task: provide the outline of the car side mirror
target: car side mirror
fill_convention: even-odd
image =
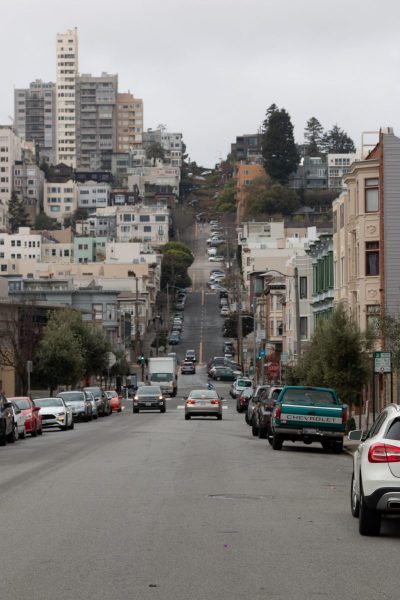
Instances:
[[[35,406],[34,408],[33,406],[33,410],[37,412],[40,411],[40,407],[39,406]]]
[[[12,403],[10,402],[4,402],[4,408],[12,408]]]
[[[349,440],[357,441],[361,441],[366,438],[366,435],[365,435],[363,430],[354,430],[349,432],[348,437]]]

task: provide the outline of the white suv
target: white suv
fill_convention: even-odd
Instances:
[[[350,432],[348,439],[362,441],[353,455],[353,472],[351,486],[351,511],[354,517],[359,517],[359,532],[363,535],[380,535],[381,516],[385,514],[400,514],[400,405],[391,404],[380,413],[368,433],[358,430]]]

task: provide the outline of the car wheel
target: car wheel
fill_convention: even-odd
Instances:
[[[333,452],[339,454],[343,452],[343,440],[339,440],[341,441],[337,441],[333,442],[332,449],[333,447]]]
[[[10,434],[8,434],[7,438],[7,442],[9,443],[13,443],[15,442],[17,438],[16,435],[16,428],[14,423],[12,429],[12,430]]]
[[[5,431],[2,431],[0,434],[0,446],[6,446],[7,441],[7,437]]]
[[[326,440],[322,440],[321,443],[322,447],[324,450],[328,450],[332,449],[332,444],[331,442]]]
[[[119,407],[117,412],[121,412],[122,410],[121,406],[120,409]]]
[[[94,420],[97,420],[98,418],[98,414],[94,414],[93,417]]]
[[[268,428],[267,435],[267,439],[269,444],[272,446],[273,436],[271,429],[272,428]]]
[[[38,432],[37,428],[37,424],[35,421],[35,426],[32,432],[31,431],[31,436],[33,437],[37,437]]]
[[[59,428],[63,431],[67,431],[69,427],[68,424],[68,422],[66,422],[65,425],[64,425]]]
[[[71,424],[69,428],[69,429],[73,430],[75,425],[74,420],[72,420]]]
[[[165,413],[166,411],[166,407],[165,406],[160,409],[160,413]]]
[[[272,443],[272,448],[275,450],[282,450],[283,440],[281,436],[281,435],[275,433],[273,434]]]
[[[222,414],[218,414],[217,416],[217,420],[222,420]]]
[[[185,420],[190,420],[191,416],[190,414],[185,414]]]
[[[258,427],[257,427],[255,418],[253,418],[252,421],[252,434],[254,437],[258,436]]]
[[[137,414],[138,412],[139,414],[139,408],[133,408],[133,413]]]
[[[19,434],[19,438],[21,439],[25,439],[26,438],[26,434],[25,429],[23,432]]]
[[[359,516],[360,508],[360,504],[355,488],[355,482],[354,473],[352,474],[351,485],[351,490],[350,494],[351,504],[351,512],[353,516],[353,517],[358,518]]]
[[[38,431],[37,429],[37,433],[40,437],[43,433],[43,431],[42,426]]]
[[[377,510],[368,508],[365,502],[365,500],[362,490],[360,496],[359,519],[359,534],[366,536],[376,536],[380,534],[381,518],[381,514]]]
[[[258,430],[258,437],[261,439],[266,439],[267,437],[267,428],[265,427],[259,427]]]

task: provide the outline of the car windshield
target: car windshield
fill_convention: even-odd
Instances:
[[[64,406],[63,402],[61,398],[42,398],[40,399],[35,399],[35,402],[36,406],[41,407],[60,407]]]
[[[110,399],[115,397],[116,395],[117,397],[117,392],[115,391],[105,391],[106,396]]]
[[[239,379],[238,381],[237,379],[236,385],[239,387],[244,387],[242,388],[250,387],[252,386],[252,382],[248,380]]]
[[[31,407],[29,400],[24,398],[20,398],[22,399],[17,399],[13,400],[17,406],[20,410],[30,409]]]
[[[160,382],[167,382],[172,380],[172,373],[154,373],[152,374],[151,375],[151,381]]]
[[[218,395],[216,391],[214,390],[192,390],[189,395],[189,399],[200,399],[204,398],[209,399],[217,399]]]
[[[285,390],[283,395],[282,402],[291,404],[301,403],[318,404],[322,404],[327,405],[336,403],[334,395],[330,391],[326,390],[304,389],[291,389]]]
[[[144,386],[137,389],[137,395],[142,396],[150,396],[161,395],[161,390],[159,387],[155,386]]]
[[[58,396],[59,397],[63,398],[65,402],[74,403],[79,403],[84,402],[85,398],[83,393],[81,392],[68,392],[64,393],[59,393]]]
[[[96,387],[85,387],[84,390],[92,393],[95,397],[99,397],[101,396],[101,392],[100,388]]]

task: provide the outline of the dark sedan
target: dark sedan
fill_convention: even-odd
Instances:
[[[170,335],[168,341],[170,346],[171,345],[178,345],[180,342],[180,335],[178,331],[173,331]]]
[[[140,410],[158,410],[162,413],[166,413],[166,402],[165,398],[162,393],[160,386],[140,386],[137,390],[133,400],[133,413],[139,413]]]
[[[237,379],[237,375],[233,370],[228,367],[217,367],[219,366],[212,368],[211,375],[214,380],[221,381],[234,381]]]

